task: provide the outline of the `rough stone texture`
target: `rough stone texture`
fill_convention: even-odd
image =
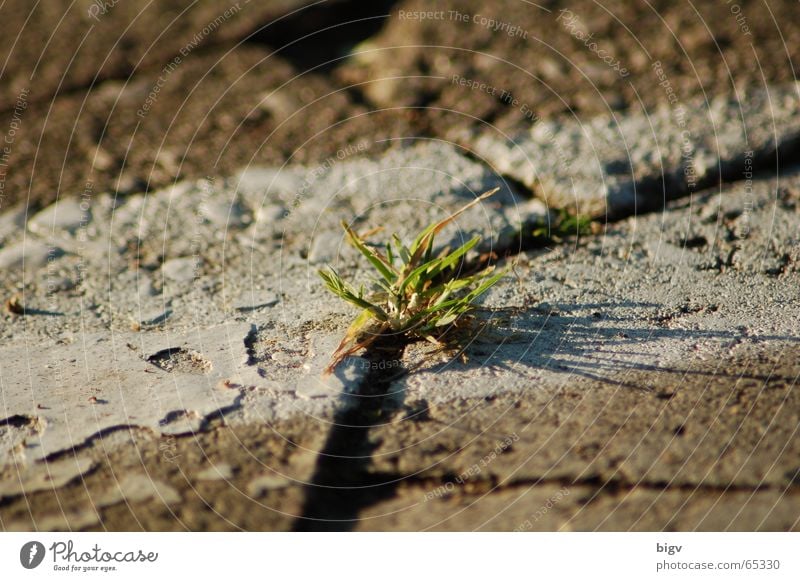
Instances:
[[[800,171],[702,193],[669,205],[667,211],[607,224],[604,235],[517,254],[516,274],[489,292],[481,316],[491,321],[461,355],[416,343],[406,348],[403,363],[412,373],[391,383],[382,419],[370,432],[369,474],[396,483],[390,498],[366,506],[355,518],[358,529],[783,530],[796,528],[800,507],[796,489],[798,410],[798,257]],[[5,315],[3,329],[10,341],[2,358],[4,459],[2,522],[5,529],[21,529],[34,517],[45,528],[183,529],[292,529],[318,476],[320,456],[338,411],[366,376],[364,361],[352,360],[325,386],[319,374],[352,312],[323,293],[302,257],[312,241],[289,226],[316,211],[319,232],[336,232],[338,217],[362,209],[364,228],[389,215],[345,186],[428,158],[432,167],[407,172],[409,188],[454,209],[465,199],[460,184],[447,189],[450,177],[424,184],[451,157],[452,171],[485,187],[492,178],[445,148],[423,146],[400,151],[374,163],[346,162],[314,183],[299,205],[279,223],[242,223],[221,236],[188,205],[188,188],[199,188],[209,200],[231,199],[256,216],[258,202],[292,208],[286,197],[308,172],[252,169],[209,189],[191,182],[116,206],[98,198],[90,235],[63,233],[61,241],[86,274],[72,290],[43,293],[42,269],[5,273],[5,285],[25,284],[24,302],[62,315]],[[161,280],[159,261],[186,254],[194,243],[203,265],[193,281]],[[137,300],[167,304],[174,313],[154,326],[131,332]],[[241,311],[235,301],[260,285],[279,297],[274,307]],[[109,477],[140,473],[142,463],[154,486],[129,483],[117,491]],[[403,209],[421,202],[413,198],[391,210],[407,216],[409,231],[429,217]],[[343,249],[339,257],[343,273],[356,275],[359,263]],[[67,372],[93,372],[96,381],[69,383]],[[151,294],[140,298],[138,277],[152,277]],[[509,205],[484,207],[500,223]],[[48,336],[52,342],[42,358],[30,355]],[[37,508],[31,514],[19,492],[31,494]],[[139,244],[124,243],[128,232],[142,232]],[[50,482],[43,473],[57,464],[57,478]],[[113,283],[103,282],[110,255]],[[122,398],[133,403],[121,409],[112,405]],[[127,300],[135,310],[117,312]],[[136,502],[115,502],[130,493]]]
[[[220,463],[211,466],[208,468],[196,474],[195,478],[199,480],[209,481],[222,480],[227,481],[233,478],[234,474],[233,468],[228,463]]]
[[[800,30],[796,21],[796,5],[789,0],[742,0],[736,4],[688,3],[665,0],[634,2],[623,0],[552,2],[528,2],[516,0],[440,0],[434,7],[424,0],[407,0],[396,4],[381,32],[354,49],[352,57],[333,73],[345,81],[357,84],[367,99],[381,107],[423,107],[425,123],[443,138],[466,126],[490,126],[511,135],[541,119],[552,120],[555,116],[576,114],[585,118],[614,111],[632,113],[648,111],[670,99],[654,69],[654,63],[661,63],[674,93],[684,105],[696,97],[712,97],[742,89],[793,82],[800,53]],[[433,10],[441,12],[441,18],[421,19],[400,15]],[[586,36],[602,54],[610,59],[610,66],[587,45]],[[487,27],[489,18],[504,28],[494,31]],[[462,79],[476,82],[476,88],[458,82]],[[616,68],[628,71],[623,77]]]
[[[671,107],[662,107],[647,113],[620,116],[609,114],[587,119],[565,119],[539,122],[526,134],[503,136],[493,130],[459,138],[500,172],[521,181],[551,206],[594,216],[622,216],[663,207],[665,201],[683,196],[692,191],[712,186],[723,180],[738,180],[752,176],[754,168],[775,167],[779,154],[788,159],[800,149],[800,83],[784,87],[744,92],[729,97],[718,96],[709,101],[698,99]]]
[[[367,4],[340,0],[288,15],[301,1],[253,4],[214,30],[178,64],[174,56],[226,7],[214,1],[191,7],[119,2],[96,22],[87,20],[86,5],[10,1],[0,9],[10,33],[0,43],[5,58],[0,93],[0,303],[0,530],[265,530],[316,529],[593,530],[792,530],[800,520],[797,380],[800,175],[796,167],[797,91],[791,68],[800,51],[795,1],[738,2],[752,34],[746,34],[726,4],[578,2],[568,6],[602,49],[610,49],[631,74],[623,79],[558,21],[560,4],[463,1],[438,6],[467,14],[468,22],[401,19],[399,10],[428,9],[416,0],[368,4],[390,18],[365,20]],[[343,240],[340,219],[365,232],[374,226],[407,236],[498,184],[503,191],[443,232],[442,245],[480,232],[486,250],[501,250],[517,263],[511,276],[491,291],[475,318],[485,324],[461,353],[424,344],[381,345],[348,360],[329,378],[320,374],[354,312],[324,290],[314,270],[333,263],[348,280],[363,280],[366,266]],[[554,206],[617,216],[581,238],[559,237],[534,249],[527,230],[549,210],[527,188]],[[672,94],[686,110],[694,169],[708,188],[667,205],[660,214],[623,218],[686,192],[675,108],[664,108]],[[518,26],[528,37],[494,33],[471,18],[478,13]],[[780,174],[750,176],[742,153],[752,149],[754,166]],[[507,92],[502,96],[461,84],[453,75]],[[366,23],[306,36],[350,18]],[[654,62],[661,61],[669,82],[660,80]],[[281,26],[262,26],[282,14]]]
[[[39,427],[36,437],[27,437],[20,455],[22,460],[33,462],[85,444],[91,437],[133,425],[167,433],[190,432],[200,428],[205,416],[234,404],[238,393],[229,387],[245,384],[247,354],[243,339],[251,325],[241,324],[215,327],[184,336],[162,335],[141,336],[132,333],[86,334],[62,343],[27,345],[2,349],[2,385],[4,393],[4,415],[32,417]]]
[[[28,226],[32,231],[45,236],[56,232],[60,230],[65,230],[73,232],[82,226],[88,224],[91,220],[91,216],[88,212],[83,210],[78,200],[66,200],[57,203],[38,213],[29,220]]]
[[[260,476],[250,481],[247,489],[249,494],[254,497],[260,497],[270,491],[285,488],[289,486],[290,482],[288,479],[270,474],[265,474],[267,475]]]
[[[303,416],[280,424],[250,424],[234,427],[217,424],[207,431],[186,437],[154,437],[151,433],[134,430],[118,432],[80,451],[77,456],[58,462],[91,462],[94,468],[64,485],[61,481],[28,491],[27,495],[5,499],[0,514],[0,527],[6,530],[188,530],[289,530],[296,514],[302,511],[303,492],[302,483],[311,479],[315,465],[316,451],[322,445],[323,431],[309,429]],[[263,481],[255,496],[248,493],[249,483],[266,475],[271,474],[274,482]],[[232,473],[210,480],[204,477],[215,467],[223,470],[227,464]],[[175,500],[175,492],[181,496],[180,502],[165,502]]]
[[[800,506],[797,488],[800,346],[795,322],[800,315],[798,255],[800,173],[783,176],[777,198],[772,179],[734,185],[669,207],[668,212],[632,218],[609,227],[605,236],[580,245],[518,256],[520,280],[506,280],[487,299],[493,324],[462,353],[434,354],[429,347],[411,346],[404,357],[412,373],[389,388],[403,403],[394,420],[372,430],[374,474],[405,474],[399,497],[369,508],[359,526],[366,529],[394,528],[400,521],[412,529],[517,529],[562,486],[578,491],[533,525],[533,529],[787,530],[797,528]]]
[[[129,79],[106,80],[95,87],[61,95],[52,101],[32,102],[19,114],[18,128],[9,149],[9,167],[4,169],[3,209],[19,202],[30,204],[32,212],[63,197],[81,200],[111,191],[124,195],[160,189],[183,179],[228,175],[247,164],[320,163],[352,144],[367,140],[370,152],[386,148],[381,139],[408,125],[400,113],[365,115],[366,110],[320,75],[296,69],[292,64],[264,46],[246,44],[233,50],[234,46],[212,47],[206,51],[192,52],[167,74],[161,69],[171,61],[167,59],[157,68],[140,71]],[[12,125],[13,113],[0,113],[0,136]],[[203,213],[217,217],[218,209],[208,206]],[[287,104],[277,111],[273,102],[279,98]],[[154,88],[159,88],[155,98],[149,97]],[[367,129],[378,124],[385,130]],[[214,217],[225,224],[230,218]]]
[[[437,9],[498,19],[528,34],[525,38],[494,32],[476,22],[422,21],[398,18],[398,11],[426,9],[418,0],[383,3],[332,0],[309,7],[304,0],[243,4],[236,14],[222,22],[217,19],[235,4],[214,1],[188,7],[171,1],[151,5],[138,0],[116,4],[95,20],[89,16],[90,3],[6,1],[0,11],[10,33],[0,41],[0,53],[6,57],[0,74],[0,133],[12,139],[7,179],[0,193],[0,209],[27,202],[33,213],[58,199],[115,190],[122,195],[161,188],[177,180],[227,175],[244,164],[319,163],[366,138],[371,155],[376,155],[395,139],[422,136],[448,139],[470,126],[492,126],[510,136],[540,119],[551,121],[561,115],[648,111],[669,99],[652,66],[660,61],[680,102],[793,80],[793,66],[800,58],[800,29],[795,25],[796,5],[790,0],[770,0],[768,11],[759,0],[738,2],[750,34],[741,29],[730,5],[697,6],[665,0],[647,3],[581,1],[538,7],[518,0],[442,2]],[[556,20],[563,5],[574,12],[603,49],[610,50],[631,73],[622,78]],[[453,74],[497,88],[495,96],[453,82]],[[158,96],[146,116],[137,115],[158,83]],[[339,24],[349,21],[372,23],[369,30]],[[202,29],[216,20],[215,30],[205,36]],[[176,55],[182,60],[164,74]],[[184,56],[180,51],[193,43],[197,45]],[[318,30],[335,25],[328,35]]]
[[[119,480],[116,487],[111,489],[104,495],[96,499],[97,505],[101,508],[121,503],[132,503],[146,501],[151,499],[162,502],[167,505],[179,503],[181,499],[178,493],[172,488],[162,482],[153,479],[150,475],[140,474],[126,474]]]
[[[5,242],[6,240],[17,236],[19,231],[25,227],[25,221],[27,212],[25,206],[19,206],[5,210],[0,216],[0,242]]]
[[[29,467],[25,467],[24,462],[20,461],[15,464],[16,472],[15,477],[0,481],[0,500],[5,498],[16,497],[40,491],[55,490],[68,484],[86,473],[96,465],[90,458],[67,458],[61,461],[49,463],[47,471],[33,469]],[[5,440],[8,436],[7,434],[3,434]]]
[[[527,202],[480,165],[463,157],[452,147],[426,143],[398,150],[375,161],[346,160],[325,168],[247,169],[231,180],[182,182],[162,191],[119,199],[107,194],[93,198],[90,221],[74,202],[60,202],[30,218],[24,240],[0,251],[10,265],[0,276],[5,289],[15,289],[25,314],[5,311],[0,332],[5,342],[0,354],[0,380],[4,392],[2,419],[9,434],[1,462],[34,471],[47,469],[41,460],[59,458],[119,431],[142,428],[162,437],[198,433],[219,417],[235,423],[274,421],[300,413],[329,419],[342,394],[352,394],[367,375],[368,361],[354,357],[329,377],[321,373],[340,339],[341,327],[353,312],[325,291],[305,256],[317,236],[330,241],[330,258],[346,276],[362,272],[356,251],[345,245],[339,220],[356,218],[357,229],[404,220],[398,232],[408,237],[498,183],[504,189],[493,200],[463,215],[448,232],[454,242],[479,232],[486,235],[487,248],[510,244],[523,221],[522,210],[530,218],[540,217],[538,204]],[[249,220],[263,204],[284,208],[278,220]],[[236,218],[220,227],[220,216],[230,214],[225,208],[235,208]],[[50,252],[56,240],[66,251]],[[402,173],[404,188],[393,188]]]
[[[51,258],[55,259],[61,256],[63,252],[58,246],[46,244],[36,240],[28,240],[21,242],[13,243],[6,247],[0,248],[0,268],[6,269],[12,271],[16,270],[33,269],[45,266]]]
[[[356,530],[373,531],[400,529],[434,531],[671,531],[743,531],[798,530],[797,515],[800,504],[797,493],[789,494],[779,490],[757,491],[652,490],[648,489],[616,490],[608,491],[588,486],[562,486],[545,483],[519,486],[484,492],[460,491],[440,499],[424,500],[432,490],[417,486],[406,487],[394,500],[371,508],[364,515]]]

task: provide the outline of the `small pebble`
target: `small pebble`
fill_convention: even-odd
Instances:
[[[0,269],[11,269],[18,268],[35,269],[46,265],[49,261],[61,256],[65,253],[60,248],[46,244],[33,240],[27,240],[7,247],[0,250]]]
[[[340,245],[342,241],[342,237],[339,233],[325,232],[315,236],[308,256],[309,263],[329,262],[335,257],[339,250]]]
[[[215,481],[222,480],[227,481],[233,478],[234,469],[229,464],[225,463],[219,463],[199,472],[196,476],[197,480],[210,481]]]
[[[83,202],[77,200],[60,200],[60,201],[42,210],[29,220],[28,227],[33,232],[41,234],[46,234],[51,233],[55,230],[65,230],[70,232],[74,232],[83,225],[87,224],[91,219],[91,215],[88,209],[80,207]]]
[[[285,488],[289,486],[290,482],[287,478],[273,474],[268,474],[256,478],[249,482],[247,486],[248,494],[252,497],[260,497],[265,493],[274,490]]]
[[[258,209],[256,213],[256,221],[260,223],[272,223],[281,220],[284,216],[285,210],[282,206],[275,204],[268,204]]]
[[[205,219],[216,227],[226,229],[239,228],[251,222],[251,216],[239,203],[235,202],[232,204],[225,200],[210,200],[200,205],[200,212]]]

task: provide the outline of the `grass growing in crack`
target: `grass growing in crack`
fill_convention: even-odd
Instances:
[[[553,218],[547,217],[533,227],[531,233],[533,240],[539,242],[561,242],[566,238],[573,236],[583,236],[592,233],[592,220],[589,216],[583,215],[572,215],[565,209],[561,209],[556,212]]]
[[[485,193],[446,218],[425,228],[408,247],[394,234],[381,250],[370,245],[344,222],[342,224],[349,242],[367,259],[377,273],[377,291],[366,295],[363,284],[357,289],[348,283],[330,266],[318,272],[329,290],[337,296],[361,309],[360,315],[354,320],[334,354],[326,371],[330,373],[346,357],[368,346],[380,336],[389,332],[428,340],[437,344],[449,326],[458,325],[461,317],[473,308],[476,300],[507,273],[506,269],[496,273],[492,265],[477,273],[462,275],[461,267],[467,253],[480,242],[481,236],[476,236],[454,251],[446,248],[434,256],[433,250],[435,235],[462,213],[497,192],[499,187]]]

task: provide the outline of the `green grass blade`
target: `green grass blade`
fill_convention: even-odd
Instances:
[[[481,239],[479,236],[475,236],[470,240],[453,252],[448,254],[441,259],[434,270],[430,271],[431,277],[435,277],[448,268],[453,267],[459,262],[462,257],[479,243]]]
[[[465,298],[469,303],[473,303],[478,298],[493,286],[508,273],[508,268],[505,268],[498,273],[490,277],[475,289],[469,292]]]
[[[342,225],[347,235],[348,239],[367,259],[380,273],[388,282],[392,283],[397,279],[398,274],[387,260],[387,259],[375,250],[367,246],[363,240],[342,220]]]
[[[423,264],[404,277],[399,287],[398,294],[403,295],[407,286],[411,285],[414,290],[419,293],[426,282],[433,279],[448,268],[456,265],[460,259],[476,245],[480,242],[481,238],[476,236],[470,240],[455,251],[451,253],[441,257],[423,262]]]
[[[361,311],[333,355],[328,371],[332,371],[344,358],[369,345],[379,336],[389,330],[427,339],[437,344],[446,333],[442,328],[453,323],[463,314],[474,308],[474,302],[505,275],[508,269],[494,274],[494,267],[488,267],[479,273],[458,277],[458,270],[468,253],[480,243],[481,237],[474,236],[452,252],[448,246],[438,251],[438,256],[434,256],[434,242],[437,234],[461,214],[495,193],[495,189],[481,195],[446,218],[424,229],[415,239],[410,248],[406,247],[397,235],[392,236],[382,250],[367,244],[364,237],[360,236],[346,224],[342,223],[349,242],[359,251],[380,274],[367,298],[363,284],[356,292],[332,267],[318,272],[329,291],[345,301],[359,307]],[[566,222],[567,227],[581,228],[579,221]]]
[[[420,287],[419,282],[425,282],[431,278],[428,274],[428,270],[436,267],[442,259],[435,259],[429,263],[425,263],[411,271],[411,272],[404,276],[398,288],[398,293],[400,296],[404,296],[405,290],[409,285],[416,289]]]
[[[361,297],[361,293],[356,293],[354,289],[345,282],[331,266],[328,271],[320,269],[318,273],[323,280],[327,288],[333,293],[348,302],[372,313],[374,317],[382,321],[388,320],[388,316],[380,307],[369,302]]]
[[[485,199],[495,194],[501,188],[497,187],[479,196],[446,218],[426,228],[415,240],[410,249],[411,255],[411,263],[416,263],[422,256],[423,252],[427,251],[428,246],[432,244],[432,238],[447,225],[463,213],[476,205]]]
[[[404,265],[407,265],[410,259],[410,254],[409,250],[402,242],[398,236],[395,233],[392,237],[397,253]]]
[[[363,335],[370,321],[371,313],[365,310],[353,321],[333,355],[329,364],[325,371],[328,374],[332,373],[336,366],[349,356],[356,352],[360,349],[368,347],[380,334],[386,330],[388,324],[384,322],[376,329],[372,329],[370,334],[364,338]]]
[[[386,254],[387,260],[388,263],[391,268],[394,268],[394,257],[391,245],[391,243],[387,242],[385,246],[386,250]]]

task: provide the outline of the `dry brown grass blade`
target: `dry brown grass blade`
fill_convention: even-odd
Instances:
[[[346,222],[342,221],[341,224],[345,231],[349,242],[367,258],[379,272],[383,275],[386,280],[392,280],[396,273],[393,266],[384,255],[375,249],[367,246],[363,239],[348,226]]]
[[[439,233],[442,229],[459,216],[479,203],[499,191],[501,187],[497,187],[479,196],[469,203],[464,206],[460,209],[431,227],[422,238],[408,265],[416,265],[420,260],[428,245],[430,240]]]
[[[325,369],[324,374],[329,376],[334,370],[344,359],[360,350],[369,346],[389,327],[386,323],[381,324],[378,328],[373,330],[364,340],[357,341],[358,335],[364,331],[364,323],[360,322],[360,316],[351,326],[333,354],[329,364]]]

